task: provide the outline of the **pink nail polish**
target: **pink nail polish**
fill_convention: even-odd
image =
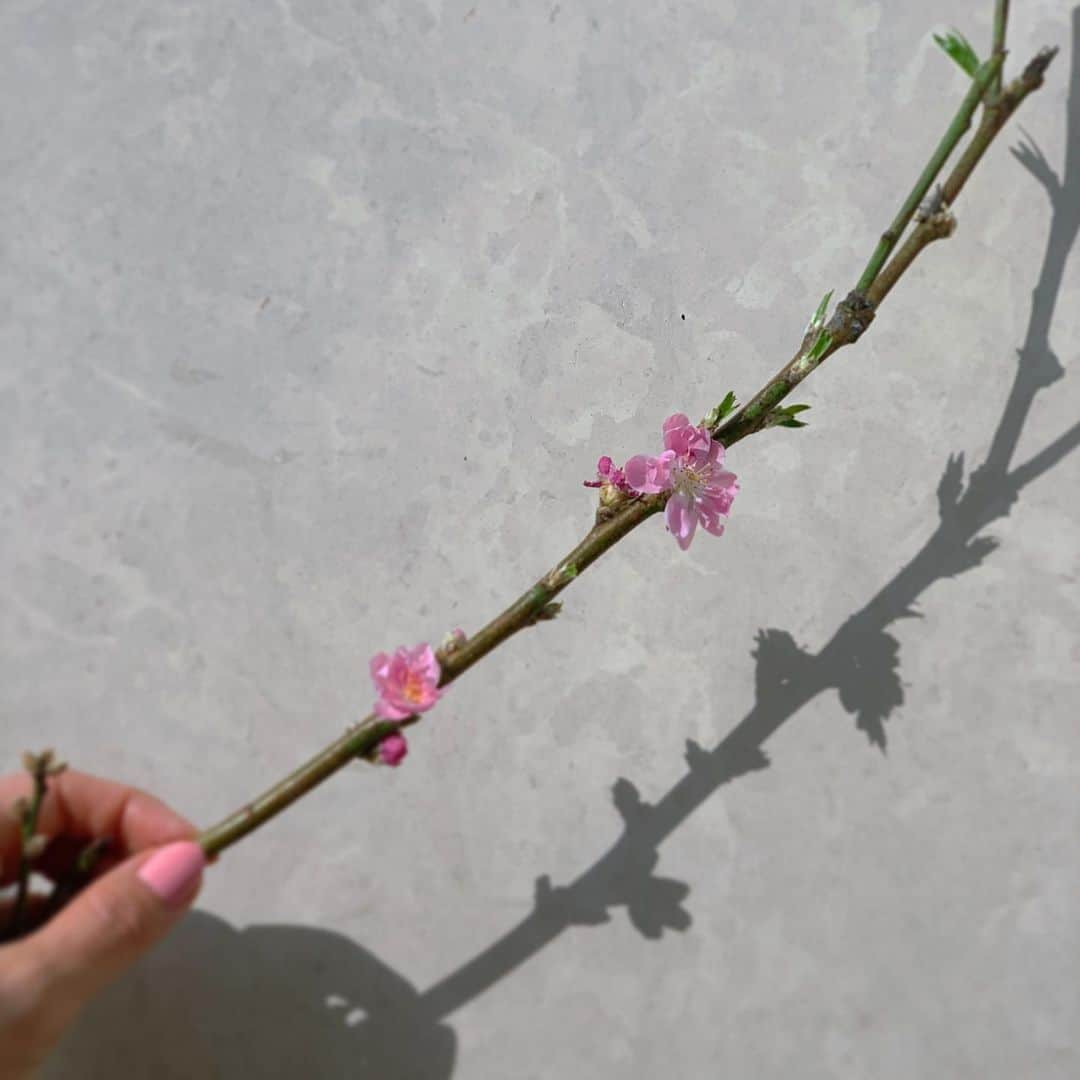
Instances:
[[[159,898],[168,907],[177,907],[187,898],[206,864],[206,857],[199,844],[189,841],[179,841],[164,846],[147,860],[139,870],[138,876]]]

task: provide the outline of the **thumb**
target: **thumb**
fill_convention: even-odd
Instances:
[[[50,997],[55,996],[76,1009],[131,965],[170,930],[197,897],[206,860],[200,845],[191,841],[179,841],[129,858],[83,890],[56,916],[25,941]]]

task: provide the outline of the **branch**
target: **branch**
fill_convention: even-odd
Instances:
[[[995,105],[987,107],[973,138],[941,188],[938,199],[940,209],[926,217],[911,234],[868,291],[867,297],[875,306],[881,303],[921,251],[935,240],[950,235],[955,225],[948,211],[993,140],[1027,96],[1043,85],[1045,72],[1057,52],[1057,48],[1041,50],[1028,64],[1021,76],[1008,85]]]
[[[813,322],[794,357],[737,414],[719,423],[712,433],[728,447],[766,426],[770,413],[786,394],[837,349],[857,341],[873,319],[876,307],[929,241],[930,218],[921,223],[887,267],[885,261],[951,152],[970,124],[972,115],[995,72],[1000,70],[1002,55],[995,55],[978,72],[973,86],[890,229],[885,232],[856,288],[841,302],[825,327]],[[668,493],[629,500],[598,524],[555,567],[469,640],[440,653],[441,671],[440,686],[446,686],[519,631],[536,623],[552,600],[611,547],[664,507]],[[367,757],[389,733],[420,719],[416,715],[397,723],[382,721],[371,715],[248,805],[206,831],[198,839],[208,855],[215,855],[264,823],[354,759]],[[985,109],[979,131],[942,189],[943,202],[937,214],[945,213],[991,141],[1023,98],[1039,85],[1054,51],[1041,52],[1003,96],[997,107]],[[866,283],[874,286],[866,293],[859,287]],[[913,249],[908,247],[916,236],[920,240]],[[945,227],[940,220],[934,228],[940,231]]]
[[[1009,0],[996,0],[995,5],[992,46],[992,56],[1000,57],[1003,62],[1005,55],[1005,43],[1009,9]],[[990,84],[988,98],[991,103],[995,101],[1000,93],[1002,81],[1002,69],[1000,66]]]
[[[979,68],[961,105],[920,176],[889,227],[883,234],[856,286],[856,291],[865,292],[872,284],[921,203],[926,197],[935,179],[953,150],[970,127],[973,115],[987,91],[1001,71],[1004,57],[1002,53],[993,56]]]
[[[63,763],[55,761],[53,750],[46,750],[39,754],[27,753],[23,754],[23,764],[32,781],[32,792],[29,799],[20,798],[14,806],[19,827],[20,854],[16,883],[16,893],[7,928],[0,939],[15,939],[22,932],[29,902],[29,888],[32,865],[43,852],[48,841],[36,831],[50,776],[59,775],[66,767]]]

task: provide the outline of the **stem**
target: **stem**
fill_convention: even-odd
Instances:
[[[29,885],[32,861],[28,849],[30,843],[36,834],[41,808],[47,788],[48,760],[43,758],[31,758],[34,767],[30,770],[34,787],[29,802],[23,807],[19,816],[20,844],[20,855],[15,898],[9,921],[6,936],[11,939],[18,937],[24,921],[29,895]]]
[[[996,0],[993,25],[992,56],[1004,58],[1006,33],[1009,10],[1009,0]],[[1002,70],[1000,66],[988,89],[988,97],[991,102],[995,102],[1000,93],[1002,82]]]
[[[883,234],[856,286],[856,291],[865,292],[872,284],[918,208],[950,154],[970,126],[972,117],[988,88],[1001,69],[1004,55],[998,53],[982,64],[973,79],[971,85],[956,114],[891,225]]]
[[[891,229],[884,235],[856,289],[840,304],[825,330],[807,334],[794,357],[738,412],[713,431],[726,447],[763,428],[772,409],[789,391],[839,348],[857,341],[874,316],[875,299],[863,293],[877,275],[897,240],[886,241],[892,231],[901,232],[968,124],[988,81],[1001,65],[1000,55],[984,64],[974,81],[980,92],[971,91]],[[440,686],[446,686],[519,631],[535,623],[540,612],[577,577],[608,550],[665,505],[666,494],[638,498],[623,505],[608,520],[598,523],[570,553],[498,616],[460,646],[442,656]],[[415,716],[394,724],[369,716],[253,801],[200,835],[199,841],[208,855],[215,855],[260,826],[355,758],[367,755],[387,735],[420,719]],[[992,111],[1002,119],[981,126],[975,141],[953,171],[945,188],[957,193],[995,135],[1023,97],[1038,86],[1054,52],[1044,51],[1029,65],[1021,79],[1011,85],[1005,97],[1028,78],[1012,107]],[[889,287],[901,276],[921,247],[889,272]],[[820,335],[829,335],[823,349]]]
[[[1056,53],[1055,49],[1041,51],[1027,66],[1019,77],[1009,84],[993,106],[986,109],[974,136],[942,186],[942,200],[945,211],[933,215],[918,225],[868,290],[867,297],[875,306],[881,303],[917,256],[929,243],[951,234],[953,222],[946,209],[952,205],[993,140],[1026,97],[1042,85],[1046,69]]]
[[[993,107],[985,109],[975,134],[942,186],[942,210],[921,222],[877,275],[863,296],[856,290],[837,308],[841,318],[830,323],[831,340],[827,349],[815,359],[813,351],[816,335],[808,335],[793,358],[740,410],[714,432],[728,446],[763,427],[771,411],[811,372],[841,347],[856,340],[877,308],[921,252],[932,242],[951,235],[955,224],[948,211],[991,143],[1027,96],[1042,85],[1045,72],[1057,49],[1043,49],[1027,66],[1019,77],[1010,84]],[[861,296],[870,307],[861,314],[844,311],[845,304],[857,303]]]
[[[994,107],[985,110],[975,135],[967,147],[943,186],[943,197],[946,207],[952,204],[972,172],[995,137],[1023,101],[1029,94],[1043,85],[1045,73],[1058,51],[1056,47],[1041,50],[1028,64],[1020,76],[1009,84]]]
[[[538,613],[582,572],[621,539],[664,505],[665,497],[655,496],[629,502],[616,517],[595,527],[567,556],[504,611],[442,660],[440,686],[448,685],[495,648],[520,630],[534,623]],[[209,857],[217,854],[274,816],[348,763],[370,752],[390,733],[417,721],[415,716],[401,722],[380,721],[370,714],[364,721],[340,737],[265,793],[201,835],[198,840]]]

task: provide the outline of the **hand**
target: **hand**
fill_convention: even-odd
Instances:
[[[53,917],[30,934],[0,948],[0,1077],[11,1080],[27,1076],[44,1060],[83,1005],[169,931],[198,894],[205,859],[194,838],[194,827],[147,793],[73,771],[50,778],[36,831],[50,839],[47,848],[33,864],[35,871],[57,880],[69,870],[75,853],[92,840],[106,837],[111,842],[100,873]],[[19,829],[10,809],[16,799],[30,792],[29,776],[0,776],[0,888],[11,884],[17,876],[20,852]],[[0,932],[7,928],[11,904],[0,906]]]

